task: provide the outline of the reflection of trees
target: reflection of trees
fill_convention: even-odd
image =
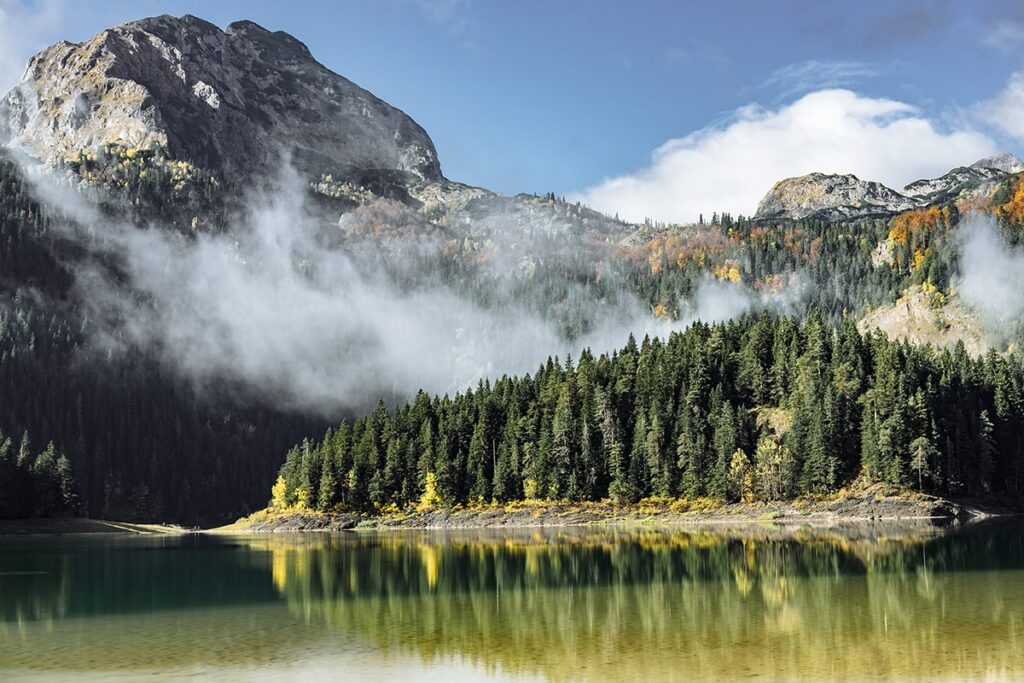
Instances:
[[[154,659],[177,666],[256,664],[318,654],[341,654],[353,639],[435,661],[456,657],[496,670],[534,674],[557,680],[736,679],[751,674],[820,678],[1020,676],[1024,671],[1024,532],[1015,524],[948,535],[885,536],[876,532],[857,535],[807,531],[787,533],[765,528],[735,533],[601,530],[446,534],[439,532],[183,539],[0,554],[0,666],[30,655],[64,671],[99,653],[105,667],[116,660],[124,668],[153,666]],[[117,615],[117,619],[72,618]]]
[[[121,537],[105,536],[100,538],[48,539],[7,539],[0,548],[0,628],[7,624],[109,614],[139,613],[190,608],[276,602],[278,598],[264,573],[250,561],[248,549],[209,539],[190,537]]]
[[[1024,658],[1024,609],[1017,600],[1024,586],[1019,572],[994,573],[986,569],[1024,567],[1019,531],[926,538],[783,537],[768,533],[638,532],[606,531],[591,533],[450,536],[415,534],[320,536],[312,540],[276,537],[255,541],[270,553],[274,581],[296,616],[372,641],[376,646],[417,652],[427,660],[457,655],[507,671],[543,674],[557,680],[741,676],[749,672],[830,676],[899,674],[925,676],[1020,672]]]
[[[14,566],[0,558],[0,633],[7,632],[9,624],[29,621],[58,619],[64,616],[67,610],[70,593],[70,582],[67,558],[59,556],[42,562],[37,561],[21,562]]]

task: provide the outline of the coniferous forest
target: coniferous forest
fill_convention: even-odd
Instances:
[[[274,491],[274,505],[365,510],[420,503],[441,505],[545,499],[636,501],[646,497],[710,497],[725,500],[770,500],[833,492],[857,479],[952,496],[1019,496],[1024,478],[1024,367],[1017,356],[969,357],[962,348],[940,351],[889,341],[881,333],[862,337],[851,324],[831,329],[816,315],[804,322],[764,315],[713,326],[698,323],[666,340],[633,340],[614,354],[550,360],[533,375],[483,382],[474,390],[440,398],[422,394],[391,412],[382,403],[367,416],[329,430],[318,444],[307,440],[289,452]]]
[[[939,301],[957,277],[955,232],[962,219],[954,205],[882,219],[753,222],[725,214],[688,226],[597,224],[600,235],[538,232],[521,244],[470,230],[466,237],[385,201],[373,205],[367,229],[350,233],[341,246],[404,290],[437,283],[480,306],[500,306],[506,292],[572,339],[593,330],[601,311],[625,292],[644,304],[656,319],[682,317],[685,303],[708,278],[766,293],[788,287],[795,292],[784,315],[752,314],[722,326],[697,325],[668,339],[632,340],[614,355],[553,359],[532,375],[482,382],[476,389],[443,398],[420,394],[404,405],[414,387],[396,387],[374,408],[331,417],[279,404],[247,386],[225,381],[214,392],[186,381],[149,349],[124,345],[115,355],[93,344],[97,323],[72,295],[84,245],[64,239],[13,163],[1,162],[0,173],[0,428],[17,443],[54,444],[41,455],[14,445],[4,467],[16,469],[6,482],[35,480],[41,502],[3,502],[0,516],[72,511],[95,517],[211,523],[263,508],[280,467],[274,498],[279,505],[368,510],[432,500],[445,504],[525,499],[632,500],[653,496],[767,499],[834,490],[859,479],[952,495],[1015,496],[1020,486],[1021,370],[1018,355],[992,352],[978,359],[961,348],[938,351],[859,334],[853,323],[867,310],[891,303],[904,289],[921,287]],[[117,148],[114,168],[134,174],[106,209],[166,220],[169,230],[182,230],[180,216],[164,198],[168,178],[130,165],[152,159]],[[1013,177],[995,196],[1003,235],[1011,245],[1020,241],[1020,181]],[[518,200],[595,225],[580,209],[550,195]],[[493,268],[505,249],[541,254],[526,273]],[[182,199],[190,213],[218,203],[214,185],[202,178],[201,189]],[[307,438],[348,417],[318,444]],[[414,258],[401,257],[410,238],[418,244]],[[626,238],[600,236],[613,228],[630,230]],[[875,261],[879,243],[888,247],[886,263]]]
[[[105,356],[88,345],[90,325],[87,315],[68,300],[73,277],[69,269],[75,254],[52,233],[48,215],[30,193],[14,165],[0,159],[0,434],[12,435],[13,447],[0,435],[0,518],[71,513],[109,519],[174,520],[191,523],[229,518],[252,509],[245,501],[260,499],[277,467],[271,454],[285,449],[323,421],[249,400],[227,400],[197,391],[140,348],[118,358]],[[55,444],[37,457],[30,444]],[[51,491],[56,480],[65,492],[55,498]]]

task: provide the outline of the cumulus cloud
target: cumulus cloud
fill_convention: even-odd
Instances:
[[[57,32],[62,24],[62,14],[56,2],[35,3],[30,5],[16,0],[0,0],[0,96],[10,90],[20,79],[29,57],[50,42],[47,37]]]
[[[1024,69],[1014,73],[1010,78],[1005,89],[992,98],[977,105],[976,112],[982,121],[997,128],[1002,132],[1019,140],[1024,140],[1024,80]]]
[[[915,107],[895,100],[866,97],[845,89],[816,91],[775,110],[753,105],[742,107],[723,124],[712,126],[667,142],[653,152],[650,164],[631,174],[603,181],[572,196],[593,208],[633,220],[692,221],[702,212],[727,211],[751,215],[765,192],[779,179],[815,172],[850,173],[898,188],[916,179],[937,176],[958,165],[995,153],[998,147],[989,136],[970,129],[942,130]]]

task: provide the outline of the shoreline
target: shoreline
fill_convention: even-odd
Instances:
[[[1019,511],[990,504],[979,505],[915,493],[886,493],[876,489],[858,493],[841,492],[835,495],[775,502],[725,503],[714,501],[649,500],[629,505],[617,505],[608,501],[573,503],[565,502],[531,501],[450,509],[397,511],[381,514],[343,512],[333,513],[293,510],[263,510],[228,525],[204,531],[216,534],[251,533],[284,533],[416,529],[420,530],[524,528],[598,526],[720,526],[770,523],[774,525],[828,527],[870,524],[907,524],[927,526],[941,526],[1015,514]]]
[[[76,536],[99,535],[177,535],[191,533],[195,530],[171,524],[123,522],[74,517],[57,517],[53,518],[39,518],[0,520],[0,538],[15,538],[37,536]]]
[[[760,525],[825,528],[864,525],[901,525],[940,527],[1020,514],[1021,510],[992,502],[959,501],[912,492],[894,492],[876,487],[856,492],[841,491],[827,496],[805,497],[786,501],[725,503],[713,500],[649,499],[623,506],[606,500],[593,502],[531,501],[441,509],[389,511],[383,513],[347,512],[324,513],[310,510],[262,510],[227,525],[208,528],[187,528],[179,525],[70,518],[0,520],[0,538],[39,536],[232,534],[408,530],[509,529],[581,527],[639,527],[694,526],[717,527]]]

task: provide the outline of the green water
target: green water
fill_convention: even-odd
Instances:
[[[317,680],[416,681],[505,680],[594,681],[655,680],[876,680],[880,678],[968,680],[1024,680],[1024,522],[1003,522],[944,532],[930,528],[901,533],[885,528],[792,532],[764,527],[728,532],[653,530],[350,533],[330,535],[26,538],[0,540],[0,680]]]

